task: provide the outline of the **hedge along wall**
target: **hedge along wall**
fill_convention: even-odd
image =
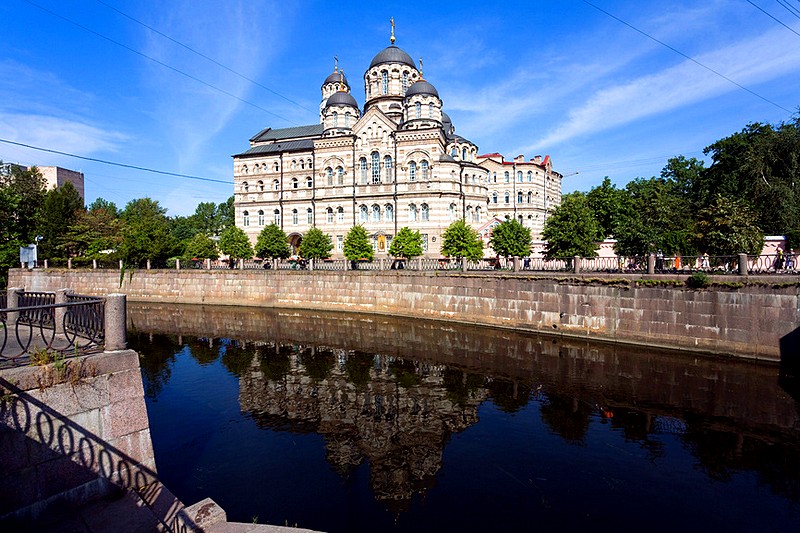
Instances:
[[[798,328],[798,288],[796,284],[778,288],[765,284],[740,287],[694,290],[677,286],[630,286],[603,280],[548,279],[522,274],[473,274],[400,271],[318,271],[230,270],[226,271],[176,270],[126,271],[122,277],[117,270],[10,270],[9,287],[51,291],[68,287],[79,293],[99,295],[122,291],[132,301],[240,305],[361,312],[436,319],[536,331],[671,348],[679,348],[776,361],[780,360],[780,340]]]

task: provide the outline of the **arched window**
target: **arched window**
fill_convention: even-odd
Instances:
[[[359,209],[360,213],[360,221],[363,222],[368,222],[369,220],[368,213],[368,209],[366,205],[361,205]]]
[[[388,94],[388,72],[386,71],[382,71],[381,73],[382,87],[382,94],[384,95]]]
[[[417,102],[415,106],[415,118],[420,120],[422,112],[421,111],[421,103],[419,102]]]
[[[505,183],[510,183],[510,175],[508,171],[507,171],[505,172],[504,173],[504,179]]]
[[[410,204],[409,207],[409,221],[417,221],[417,208],[415,204]]]
[[[518,221],[521,225],[523,222],[523,215],[518,215]]]
[[[274,165],[274,172],[278,172],[279,170],[279,166],[278,162],[275,162]]]
[[[429,103],[428,106],[428,118],[433,119],[434,117],[434,105],[433,103]]]
[[[505,192],[504,197],[504,202],[505,204],[509,204],[510,202],[510,194],[509,192]]]
[[[259,210],[258,213],[258,226],[264,226],[265,221],[264,212],[263,210]]]
[[[481,207],[476,207],[475,211],[475,215],[474,222],[479,223],[481,222],[481,217],[482,211]]]
[[[527,203],[532,203],[532,200],[533,196],[532,192],[528,192],[527,195]]]
[[[523,202],[523,193],[522,191],[518,191],[517,196],[517,204],[522,204]]]
[[[249,190],[249,185],[246,181],[242,183],[242,191],[244,192],[248,192]]]
[[[529,183],[532,182],[532,173],[533,172],[529,171],[527,173],[527,180]]]
[[[338,207],[337,210],[337,220],[339,223],[344,222],[344,211],[343,207]]]
[[[256,173],[256,174],[260,172],[260,167],[258,163],[256,163],[254,167],[254,173]]]
[[[350,127],[351,112],[346,112],[345,115],[345,127],[348,128]]]
[[[333,127],[338,127],[338,114],[335,110],[333,113]]]
[[[456,204],[452,203],[449,206],[448,215],[449,213],[449,220],[453,222],[456,218]]]
[[[291,163],[291,168],[292,170],[296,170],[297,168],[297,164],[296,160],[293,160]]]
[[[476,184],[476,176],[474,173],[472,176],[471,182],[473,185]]]
[[[278,179],[274,179],[276,180],[273,180],[273,186],[274,190],[279,190],[280,188],[280,184]]]
[[[457,149],[454,145],[451,150],[451,155],[454,159],[456,157],[458,152],[457,153]]]
[[[384,168],[386,172],[387,181],[391,182],[392,180],[392,160],[391,156],[385,156],[384,159]]]
[[[259,180],[257,183],[257,190],[261,192],[265,191],[264,190],[264,184],[262,180]]]
[[[309,159],[307,161],[307,168],[310,169],[312,168],[312,161],[313,160]]]
[[[277,209],[275,209],[273,215],[273,222],[277,225],[281,224],[280,223],[280,211]]]
[[[421,220],[424,221],[429,221],[429,206],[426,204],[422,204],[421,207]]]
[[[466,213],[465,220],[467,221],[471,221],[473,217],[473,210],[472,206],[467,206],[466,209]]]
[[[247,211],[243,211],[243,226],[249,226],[250,222],[249,212]]]
[[[497,183],[497,174],[495,171],[493,174],[493,183]]]
[[[384,208],[385,216],[385,220],[388,222],[393,222],[394,218],[393,211],[393,206],[390,204],[386,204]]]
[[[492,202],[493,204],[497,204],[498,202],[498,196],[497,192],[493,192],[492,195]]]
[[[360,163],[361,174],[360,179],[361,184],[367,184],[367,169],[368,167],[366,158],[362,157],[359,161]]]
[[[380,160],[378,152],[373,152],[371,155],[371,162],[372,170],[371,168],[372,183],[377,184],[381,182],[381,175]]]
[[[291,183],[292,190],[293,189],[297,189],[299,185],[299,180],[296,178],[292,178]]]
[[[242,170],[243,174],[248,174],[249,172],[247,165],[243,165]]]
[[[340,185],[344,185],[343,180],[343,167],[339,166],[336,168],[337,184]]]
[[[408,72],[403,72],[402,75],[402,89],[404,96],[408,86]]]
[[[334,223],[334,213],[332,208],[328,207],[326,210],[326,219],[327,223],[331,224]]]
[[[415,181],[416,179],[416,163],[412,160],[409,164],[409,180],[411,181]]]
[[[333,186],[333,170],[331,167],[327,167],[326,170],[327,182],[328,186]]]
[[[462,154],[461,159],[465,161],[467,160],[467,149],[468,148],[464,147],[462,149]]]
[[[292,223],[293,225],[297,225],[298,223],[298,211],[297,209],[293,209],[292,212]]]
[[[305,169],[305,162],[304,160],[300,160],[300,169]]]
[[[307,211],[307,224],[311,225],[312,223],[313,225],[313,212],[311,208],[308,208]]]
[[[380,222],[381,218],[381,214],[380,207],[378,204],[372,206],[372,222]]]
[[[428,172],[429,166],[427,161],[422,161],[421,164],[421,179],[423,180],[427,180],[429,176],[428,177]]]
[[[308,188],[314,187],[313,186],[313,178],[310,176],[309,175],[306,179],[306,184]]]

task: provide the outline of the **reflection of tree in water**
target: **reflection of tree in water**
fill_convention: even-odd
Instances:
[[[176,336],[143,333],[129,330],[127,338],[129,347],[139,352],[139,357],[145,395],[148,399],[156,400],[161,391],[169,381],[177,352],[181,351],[182,347]]]
[[[301,353],[301,361],[311,379],[315,381],[321,381],[327,378],[335,362],[335,354],[330,350],[309,348]]]
[[[255,350],[252,344],[248,346],[242,343],[228,339],[223,339],[221,350],[222,353],[221,362],[229,372],[239,377],[243,375],[249,368],[255,355]]]
[[[362,389],[370,382],[370,372],[373,366],[374,356],[363,352],[356,351],[348,355],[345,365],[345,369],[350,382],[354,384],[358,390]]]
[[[459,405],[465,405],[474,395],[476,391],[482,388],[485,382],[485,378],[477,374],[470,373],[455,369],[449,369],[444,370],[443,383],[447,391],[448,398]]]
[[[189,338],[186,343],[189,346],[192,357],[202,366],[208,365],[216,361],[220,354],[220,348],[214,344],[214,338]]]
[[[391,372],[399,386],[406,388],[409,388],[417,386],[421,383],[422,378],[418,373],[417,365],[411,361],[402,360],[398,359],[391,362],[389,366]]]
[[[293,346],[281,346],[274,350],[266,349],[259,351],[259,367],[265,378],[271,381],[281,381],[288,373],[290,369],[290,358],[294,351]]]
[[[659,458],[664,456],[664,446],[662,442],[654,438],[654,433],[659,430],[653,426],[657,420],[654,416],[643,411],[629,408],[619,407],[613,407],[613,418],[603,420],[610,422],[611,426],[622,430],[622,433],[626,441],[639,443],[640,446],[648,452],[648,456],[651,460]]]
[[[526,406],[529,402],[532,389],[526,384],[522,384],[516,381],[511,381],[500,379],[494,379],[487,382],[486,387],[490,393],[490,397],[497,406],[506,413],[513,413]]]
[[[560,394],[556,392],[549,391],[540,406],[541,418],[553,432],[559,435],[569,442],[578,443],[583,443],[587,431],[592,410],[589,404],[572,397]]]

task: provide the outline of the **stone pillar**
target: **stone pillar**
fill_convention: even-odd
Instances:
[[[211,270],[211,260],[210,258],[206,258],[204,262],[205,264],[205,269],[207,270]]]
[[[149,259],[147,259],[146,268],[147,270],[151,270],[151,260]]]
[[[514,258],[513,256],[513,271],[515,272],[519,272],[520,270],[520,258],[515,256]]]
[[[579,256],[574,256],[573,259],[573,272],[577,274],[580,273],[581,269],[581,257]]]
[[[94,259],[92,261],[92,267],[93,269],[97,269],[97,261],[98,260]]]
[[[744,276],[748,276],[748,258],[747,254],[741,253],[738,257],[738,274]]]
[[[72,269],[72,259],[70,256],[67,261],[67,266],[68,270],[71,269]]]
[[[126,333],[126,294],[113,293],[106,296],[104,309],[105,331],[105,352],[113,351],[124,350],[127,344]]]
[[[466,257],[462,257],[461,260],[461,268],[464,273],[468,272],[468,260]]]
[[[244,260],[245,259],[242,258],[238,259],[238,266],[239,270],[243,270],[244,268]]]
[[[308,259],[307,262],[307,267],[309,271],[313,271],[314,269],[314,259]]]
[[[647,274],[654,274],[655,272],[655,254],[651,253],[650,253],[647,258]]]
[[[181,269],[180,260],[179,258],[176,258],[176,264],[175,266],[176,270],[180,270]]]
[[[16,287],[12,288],[11,287],[7,289],[7,308],[10,309],[19,307],[18,302],[19,292],[23,291],[24,289]],[[16,333],[15,325],[18,318],[18,313],[14,312],[7,312],[6,324],[9,334]]]
[[[44,268],[47,269],[48,267],[48,261],[46,258],[44,261]]]
[[[56,335],[64,335],[64,318],[67,312],[67,307],[58,307],[54,309],[54,326]],[[55,304],[67,304],[67,295],[73,291],[63,288],[57,290],[55,293]]]

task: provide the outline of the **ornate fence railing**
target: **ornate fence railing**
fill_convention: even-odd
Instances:
[[[362,270],[373,271],[388,270],[445,271],[501,271],[506,270],[540,272],[587,272],[612,273],[689,274],[699,271],[715,274],[795,274],[800,272],[798,265],[800,258],[794,254],[779,254],[711,256],[707,255],[662,257],[654,254],[647,256],[620,256],[585,258],[577,257],[548,258],[538,257],[525,257],[517,259],[498,257],[462,262],[459,258],[435,257],[420,257],[409,259],[387,257],[377,258],[371,261],[363,260],[350,261],[342,258],[308,261],[296,258],[282,259],[257,259],[221,260],[195,259],[169,262],[153,261],[136,267],[151,269],[250,270],[322,270],[329,271]],[[118,261],[106,261],[96,260],[89,262],[74,258],[67,263],[67,268],[121,269],[128,268]]]
[[[57,302],[57,293],[16,291],[3,291],[0,300],[0,362],[5,361],[17,362],[34,352],[45,350],[49,352],[56,352],[64,356],[79,355],[100,351],[104,348],[105,334],[105,302],[104,298],[65,293],[62,301]]]

